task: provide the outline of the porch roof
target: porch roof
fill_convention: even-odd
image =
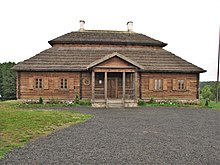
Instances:
[[[144,69],[144,67],[136,62],[127,57],[120,54],[116,52],[111,53],[113,54],[109,54],[91,63],[87,66],[87,69],[89,69],[97,65],[110,59],[114,57],[118,57],[123,60],[131,64],[140,69]],[[113,65],[112,67],[114,67]]]

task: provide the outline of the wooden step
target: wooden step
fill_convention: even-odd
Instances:
[[[108,104],[108,108],[122,108],[123,106],[123,104]]]
[[[110,108],[122,108],[123,106],[123,100],[121,99],[109,99],[107,102],[107,107]]]

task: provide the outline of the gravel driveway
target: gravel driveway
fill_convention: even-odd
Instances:
[[[87,121],[53,133],[28,144],[24,148],[16,149],[8,154],[5,158],[0,160],[0,164],[90,164],[178,164],[220,164],[220,110],[195,109],[179,108],[150,107],[127,109],[104,109],[84,108],[72,108],[78,112],[94,114],[93,118]]]

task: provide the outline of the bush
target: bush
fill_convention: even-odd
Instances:
[[[61,102],[57,99],[52,98],[53,99],[51,99],[47,102],[50,104],[59,104]]]
[[[205,104],[205,106],[208,106],[209,104],[209,99],[206,99]]]
[[[151,104],[155,104],[156,102],[156,100],[152,97],[149,101],[148,103]]]
[[[43,104],[43,100],[41,96],[39,99],[39,104]]]
[[[75,97],[75,104],[79,104],[79,96],[77,94]]]
[[[138,99],[138,106],[143,106],[147,103],[145,101],[140,99],[139,101]]]
[[[202,90],[202,98],[205,99],[214,100],[215,98],[214,92],[213,91],[214,89],[215,88],[209,85],[205,85]]]
[[[91,101],[89,100],[78,100],[78,104],[81,105],[86,106],[90,106],[91,105]]]

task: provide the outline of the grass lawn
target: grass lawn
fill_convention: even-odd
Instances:
[[[199,103],[199,104],[192,105],[188,104],[176,104],[175,102],[167,103],[162,103],[164,104],[153,102],[155,103],[149,103],[141,101],[141,104],[138,105],[142,106],[159,106],[174,107],[183,107],[198,108],[208,108],[218,110],[220,110],[220,102],[209,101],[208,104],[208,106],[205,105],[205,100],[201,100]]]
[[[14,148],[20,147],[31,140],[48,134],[57,129],[67,127],[73,124],[79,123],[91,118],[91,115],[77,113],[69,111],[53,110],[37,110],[33,108],[28,107],[28,109],[23,106],[19,106],[18,101],[7,101],[3,102],[0,102],[0,159],[8,152]]]
[[[215,103],[217,102],[209,102],[208,108],[211,108],[220,110],[220,102]],[[205,107],[206,107],[206,106],[205,105]]]

